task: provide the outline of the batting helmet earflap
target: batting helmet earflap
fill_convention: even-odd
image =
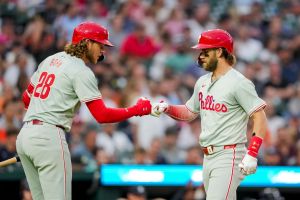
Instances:
[[[72,40],[72,44],[76,44],[80,42],[81,40],[85,39],[89,39],[102,44],[109,46],[114,46],[108,39],[109,34],[106,28],[96,23],[92,22],[84,22],[75,27],[75,28],[73,32]]]
[[[215,48],[224,47],[229,53],[233,53],[233,39],[231,35],[226,31],[221,29],[213,29],[201,33],[200,38],[199,36],[198,44],[197,44],[191,48],[198,49],[204,49]]]

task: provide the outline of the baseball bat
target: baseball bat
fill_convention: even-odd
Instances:
[[[11,158],[4,161],[0,162],[0,167],[4,167],[15,163],[20,161],[20,160],[19,156],[18,156]]]

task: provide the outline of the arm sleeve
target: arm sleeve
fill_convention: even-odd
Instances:
[[[264,108],[266,105],[266,104],[262,99],[258,97],[254,84],[249,80],[244,80],[237,84],[237,88],[235,91],[235,97],[238,103],[239,103],[249,116],[251,116],[257,111]]]
[[[195,119],[198,115],[198,114],[193,112],[188,109],[186,105],[170,105],[167,110],[166,113],[168,115],[172,118],[176,120],[183,121],[191,121]]]
[[[96,99],[98,100],[93,100],[85,103],[93,116],[97,121],[99,123],[110,123],[119,122],[127,119],[131,117],[137,115],[136,110],[134,106],[133,107],[125,108],[110,108],[106,107],[102,99]]]

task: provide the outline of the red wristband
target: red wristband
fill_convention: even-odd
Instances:
[[[254,157],[257,157],[259,149],[263,141],[263,139],[257,136],[253,136],[250,141],[248,148],[248,154]]]

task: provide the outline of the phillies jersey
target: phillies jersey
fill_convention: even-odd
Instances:
[[[80,102],[84,103],[93,100],[102,98],[98,86],[97,81],[91,69],[86,66],[82,59],[70,55],[64,52],[60,52],[46,58],[39,66],[37,70],[31,78],[31,84],[34,85],[34,90],[32,94],[29,106],[23,121],[29,121],[36,119],[55,125],[61,125],[68,131],[70,130],[73,117],[80,105]]]
[[[211,145],[218,146],[234,144],[247,142],[246,134],[249,117],[256,111],[266,106],[265,102],[260,98],[258,96],[253,83],[236,70],[232,68],[225,74],[212,82],[212,73],[209,73],[199,78],[195,85],[193,94],[186,104],[187,108],[196,113],[200,113],[201,125],[201,132],[199,140],[201,146],[206,147]]]

